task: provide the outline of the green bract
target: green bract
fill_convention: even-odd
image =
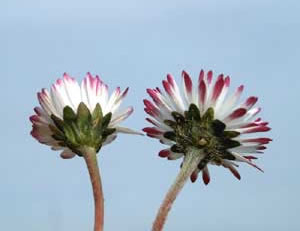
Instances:
[[[81,148],[85,146],[93,148],[98,152],[101,148],[103,143],[109,135],[113,134],[117,130],[114,128],[107,128],[111,120],[112,113],[110,112],[103,116],[102,110],[100,104],[98,103],[95,108],[92,114],[85,104],[81,102],[78,107],[76,114],[70,106],[66,106],[63,111],[63,120],[52,114],[51,117],[55,125],[49,125],[49,127],[54,134],[52,136],[55,140],[59,141],[59,145],[70,148],[73,152],[82,157]]]
[[[174,152],[186,154],[189,148],[194,148],[201,149],[206,156],[202,161],[203,167],[210,161],[214,162],[221,165],[222,159],[235,160],[235,157],[226,149],[228,149],[240,146],[239,142],[232,139],[233,138],[239,136],[240,133],[233,131],[225,131],[226,125],[222,122],[220,120],[214,119],[214,112],[213,108],[209,108],[201,117],[198,107],[194,104],[190,104],[188,111],[185,111],[183,115],[177,112],[172,112],[172,115],[175,121],[170,120],[166,120],[163,122],[174,130],[172,131],[164,132],[164,137],[177,143],[171,147],[171,151]]]

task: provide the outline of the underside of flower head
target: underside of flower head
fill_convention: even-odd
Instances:
[[[257,158],[252,154],[259,154],[266,148],[265,144],[269,143],[271,139],[263,137],[250,137],[253,133],[269,131],[268,123],[263,121],[259,118],[254,118],[261,109],[254,106],[258,98],[253,96],[247,98],[244,102],[240,103],[239,99],[244,87],[242,84],[233,94],[228,95],[228,91],[230,83],[230,78],[222,74],[218,76],[217,80],[213,82],[213,75],[212,71],[205,73],[202,69],[198,78],[198,83],[195,87],[190,77],[184,70],[182,74],[183,90],[180,90],[174,79],[171,75],[167,75],[167,79],[162,82],[165,92],[158,88],[146,90],[154,102],[144,99],[145,108],[145,112],[151,116],[146,120],[154,126],[142,129],[149,136],[153,138],[159,139],[161,143],[171,146],[158,152],[160,157],[166,157],[170,160],[178,159],[185,156],[187,151],[190,147],[199,149],[204,156],[191,176],[192,183],[196,180],[200,171],[202,171],[202,177],[205,184],[209,184],[210,178],[208,168],[208,164],[218,165],[229,169],[237,179],[241,178],[235,167],[239,167],[236,162],[245,162],[262,171],[259,167],[254,164],[252,160]]]
[[[119,110],[120,105],[128,92],[128,87],[122,93],[119,87],[114,90],[109,98],[108,87],[98,76],[93,77],[89,72],[82,82],[80,87],[76,80],[65,73],[62,78],[57,80],[52,86],[50,91],[43,89],[38,94],[38,99],[41,107],[33,108],[36,114],[30,117],[32,124],[32,128],[31,135],[41,143],[51,146],[53,150],[64,150],[61,154],[61,158],[71,158],[80,153],[79,147],[84,145],[95,148],[98,151],[101,147],[113,141],[116,137],[118,133],[128,133],[137,134],[133,130],[119,126],[119,123],[126,119],[133,112],[133,108],[129,107],[122,111]]]

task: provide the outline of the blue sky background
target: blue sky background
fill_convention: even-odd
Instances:
[[[66,71],[81,80],[87,71],[100,75],[113,88],[130,86],[130,93],[122,106],[133,105],[136,112],[123,124],[139,130],[146,125],[142,102],[146,88],[159,86],[166,73],[172,73],[178,81],[183,68],[196,79],[201,68],[230,75],[232,79],[232,89],[241,84],[246,86],[243,98],[253,94],[259,96],[259,105],[263,107],[261,117],[270,122],[273,129],[269,134],[274,140],[257,163],[265,170],[263,174],[246,165],[240,165],[241,181],[236,180],[225,168],[211,167],[211,183],[206,187],[200,180],[194,184],[188,183],[175,203],[165,227],[166,231],[198,230],[265,231],[299,230],[300,189],[299,180],[299,108],[300,84],[299,69],[300,51],[299,47],[300,31],[299,1],[256,0],[248,1],[187,0],[143,1],[134,0],[86,1],[72,0],[33,1],[4,0],[0,2],[0,72],[2,87],[0,94],[2,101],[0,111],[1,124],[0,199],[0,229],[38,231],[93,230],[93,199],[88,174],[83,159],[61,160],[58,153],[36,142],[29,134],[31,127],[28,117],[33,113],[33,107],[37,105],[36,92],[43,87],[48,87]],[[120,135],[114,143],[102,149],[99,158],[105,196],[105,230],[149,231],[157,210],[166,192],[178,173],[180,161],[167,161],[158,157],[157,152],[164,147],[155,140],[142,137]]]

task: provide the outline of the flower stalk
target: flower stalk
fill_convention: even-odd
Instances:
[[[94,148],[88,147],[82,147],[81,151],[86,162],[89,173],[93,191],[94,200],[95,212],[94,231],[103,231],[104,219],[104,203],[102,187],[101,179],[97,161],[96,152]]]
[[[185,184],[193,172],[194,172],[198,165],[204,157],[203,153],[202,153],[201,149],[191,148],[189,148],[185,156],[182,167],[173,184],[170,188],[166,195],[166,196],[161,205],[158,212],[155,220],[153,224],[152,231],[159,231],[163,230],[163,227],[167,218],[169,212],[175,200]]]

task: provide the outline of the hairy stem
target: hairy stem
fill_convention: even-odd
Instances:
[[[94,201],[95,209],[94,231],[103,231],[104,217],[104,204],[102,186],[100,174],[97,161],[96,152],[94,148],[86,147],[85,146],[82,150],[83,156],[87,165],[93,190]]]
[[[167,193],[165,198],[162,203],[160,207],[155,220],[153,224],[152,231],[159,231],[163,230],[163,227],[165,223],[166,219],[174,201],[188,179],[191,175],[193,171],[197,168],[197,166],[203,157],[204,157],[200,150],[198,149],[191,148],[187,153],[184,160],[183,164],[179,173],[177,176],[175,181]]]

